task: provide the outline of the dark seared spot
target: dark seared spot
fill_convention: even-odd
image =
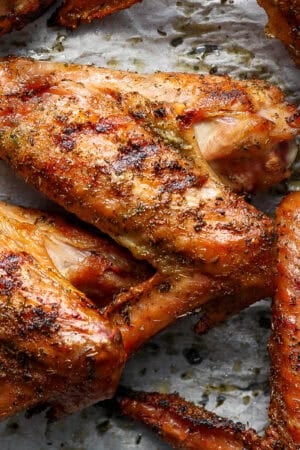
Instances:
[[[67,135],[68,136],[69,136],[77,131],[77,127],[73,126],[70,126],[68,127],[63,130],[63,134]]]
[[[28,307],[24,309],[21,313],[19,318],[20,326],[19,331],[20,335],[25,336],[32,332],[37,331],[48,337],[52,332],[56,332],[61,327],[56,322],[58,315],[58,305],[52,305],[52,310],[46,311],[40,306],[32,308]]]
[[[143,111],[130,111],[130,113],[134,119],[141,120],[146,118],[147,114]]]
[[[168,409],[169,407],[169,401],[166,399],[160,399],[158,402],[158,406],[164,409]]]
[[[161,293],[167,293],[169,292],[171,288],[171,284],[168,282],[162,282],[164,283],[160,283],[157,287],[157,290]]]
[[[179,120],[180,125],[185,128],[189,128],[190,126],[196,122],[201,120],[203,118],[203,114],[198,110],[186,110],[183,115],[178,115],[176,118],[178,122]]]
[[[33,79],[32,81],[28,82],[27,83],[25,87],[24,87],[21,96],[20,94],[20,98],[23,102],[29,99],[34,97],[41,96],[45,93],[49,91],[50,85],[47,81],[40,79]]]
[[[62,137],[61,142],[61,147],[65,152],[69,152],[73,150],[74,149],[76,145],[76,141],[70,137],[64,136],[66,137]]]
[[[88,380],[92,381],[95,380],[96,368],[96,362],[95,358],[91,357],[87,357],[86,360],[86,365],[88,376]]]
[[[172,173],[177,171],[179,172],[186,173],[186,169],[181,166],[178,162],[177,160],[168,160],[166,161],[156,161],[154,165],[154,170],[156,174],[158,174],[163,171],[168,171],[172,172]]]
[[[158,151],[158,148],[156,144],[141,140],[132,140],[125,146],[119,146],[119,157],[112,165],[113,169],[118,173],[121,173],[129,169],[141,170],[143,167],[144,161]]]
[[[160,188],[160,192],[162,193],[166,192],[170,193],[175,192],[183,192],[189,188],[193,186],[195,187],[199,187],[203,185],[206,181],[208,177],[199,177],[195,175],[187,173],[183,178],[179,179],[174,178],[168,181]]]
[[[28,255],[24,253],[14,254],[16,253],[9,253],[4,255],[0,261],[0,295],[10,296],[14,290],[18,289],[22,286],[22,282],[20,278],[20,269],[23,264],[28,260],[32,261],[32,258]]]
[[[111,120],[107,119],[103,119],[97,123],[95,127],[95,131],[98,133],[104,134],[109,133],[115,130],[116,128],[116,124]]]
[[[164,118],[166,115],[166,111],[164,107],[161,107],[156,109],[155,108],[154,113],[155,117],[160,118]]]

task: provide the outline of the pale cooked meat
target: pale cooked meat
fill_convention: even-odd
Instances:
[[[19,242],[25,252],[34,252],[35,257],[42,266],[55,269],[75,287],[85,293],[97,306],[102,307],[111,302],[117,293],[125,291],[150,277],[153,271],[145,263],[135,260],[130,253],[116,244],[107,237],[85,230],[79,225],[66,220],[59,216],[36,210],[19,207],[0,202],[0,231]]]
[[[41,15],[55,0],[1,0],[0,5],[0,36],[6,33],[10,32],[15,29],[18,30],[24,27],[25,25]]]
[[[273,292],[274,234],[272,221],[224,187],[203,160],[196,144],[193,123],[187,124],[184,105],[149,101],[138,94],[124,94],[120,91],[94,84],[93,79],[97,78],[98,69],[11,59],[0,65],[0,109],[1,157],[29,182],[64,207],[109,235],[139,259],[146,259],[157,271],[151,279],[118,296],[113,304],[108,307],[107,316],[120,328],[127,354],[132,352],[150,337],[180,316],[192,311],[213,298],[244,292],[252,292],[253,302]],[[286,136],[292,134],[286,125]]]
[[[266,31],[268,35],[280,39],[287,47],[296,64],[300,66],[300,4],[299,0],[257,0],[260,6],[261,6],[266,10],[269,19]]]
[[[272,316],[273,324],[273,331],[269,347],[272,365],[271,374],[271,397],[270,412],[271,426],[277,433],[284,449],[293,450],[300,448],[300,379],[299,374],[300,364],[300,317],[299,313],[300,291],[300,193],[293,193],[286,197],[278,208],[276,216],[279,237],[278,244],[279,251],[278,260],[277,292],[274,299]]]
[[[78,27],[82,23],[89,23],[96,19],[101,19],[118,11],[128,8],[134,4],[139,2],[142,0],[67,0],[63,0],[62,5],[57,10],[50,20],[50,24],[54,24],[64,26],[73,29]]]

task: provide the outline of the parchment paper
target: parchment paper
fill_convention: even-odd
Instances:
[[[0,42],[0,57],[10,54],[25,55],[40,59],[89,63],[112,68],[141,71],[191,71],[197,73],[226,73],[238,77],[256,77],[270,80],[282,86],[291,101],[299,101],[300,95],[299,85],[300,73],[294,66],[280,41],[265,39],[264,30],[266,15],[254,0],[197,0],[145,0],[130,9],[73,32],[62,29],[50,29],[45,26],[51,11],[23,30],[2,38]],[[178,391],[185,398],[204,405],[219,414],[252,426],[261,432],[267,423],[267,408],[269,399],[268,384],[269,373],[267,343],[270,327],[269,302],[265,301],[252,307],[224,325],[211,331],[206,336],[196,337],[191,330],[195,317],[182,320],[154,339],[128,362],[121,384],[132,388],[168,392]],[[96,405],[76,415],[49,426],[42,414],[28,420],[21,414],[0,424],[0,450],[44,450],[48,449],[89,450],[169,449],[152,433],[141,426],[117,416],[109,405]],[[18,180],[3,163],[0,167],[0,198],[14,203],[54,209],[52,204]],[[280,198],[274,194],[261,196],[258,200],[261,207],[270,213]],[[191,349],[198,354],[198,364],[191,364]]]

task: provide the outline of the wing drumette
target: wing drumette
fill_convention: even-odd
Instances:
[[[78,67],[11,59],[2,63],[0,70],[1,89],[0,108],[1,157],[10,163],[19,174],[55,201],[83,219],[93,224],[131,251],[139,259],[146,259],[156,270],[156,274],[149,280],[118,296],[115,302],[107,308],[107,316],[120,328],[127,353],[132,352],[151,336],[182,315],[192,311],[211,299],[240,292],[244,295],[251,294],[254,301],[273,292],[274,238],[272,221],[224,187],[203,160],[196,144],[194,125],[199,119],[188,115],[184,104],[153,103],[138,94],[126,94],[95,83],[98,69],[82,68],[80,77]],[[291,124],[296,110],[287,108]],[[294,133],[290,125],[285,124],[286,136]]]

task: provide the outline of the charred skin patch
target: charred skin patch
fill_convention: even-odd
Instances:
[[[126,145],[121,145],[119,148],[119,158],[111,165],[116,173],[120,174],[124,172],[129,169],[133,170],[141,171],[143,167],[145,161],[150,157],[159,151],[158,146],[153,142],[145,141],[141,139],[130,139]]]
[[[25,253],[7,253],[1,255],[0,264],[0,295],[7,297],[11,296],[14,292],[22,287],[22,282],[20,276],[21,266],[28,262],[32,263],[32,257]]]

